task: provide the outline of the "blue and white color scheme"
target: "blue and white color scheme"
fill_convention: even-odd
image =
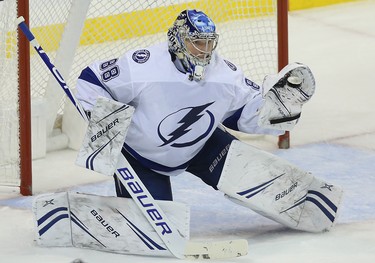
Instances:
[[[98,61],[84,69],[77,82],[77,96],[86,110],[92,110],[96,102],[96,96],[102,96],[126,104],[134,106],[135,110],[125,140],[126,149],[144,165],[154,163],[167,168],[170,172],[159,171],[168,175],[178,174],[186,168],[187,164],[202,148],[219,124],[226,119],[234,115],[235,120],[233,120],[241,131],[251,133],[259,133],[280,134],[280,131],[261,128],[257,123],[257,111],[263,101],[260,92],[248,86],[245,77],[240,69],[233,71],[220,56],[215,53],[211,63],[206,67],[210,72],[203,81],[192,82],[186,74],[181,73],[171,61],[167,43],[162,43],[155,46],[139,50],[131,50],[117,60],[111,66],[119,69],[119,75],[106,82],[102,81],[102,64],[108,61]],[[134,60],[134,54],[146,54],[150,54],[148,60],[143,63]],[[241,108],[241,114],[234,114]],[[111,67],[107,67],[106,71],[111,71]]]
[[[326,182],[315,177],[310,173],[304,171],[292,164],[278,157],[266,152],[262,151],[240,141],[236,140],[231,143],[218,186],[221,191],[225,193],[230,200],[236,203],[249,208],[264,216],[291,228],[311,232],[321,232],[330,230],[336,223],[337,216],[341,203],[343,191],[340,187]]]
[[[145,218],[132,199],[111,197],[106,197],[76,193],[64,192],[40,195],[33,201],[33,209],[36,225],[36,240],[39,246],[57,246],[87,248],[104,251],[125,254],[134,254],[158,256],[171,256],[171,254],[159,236]],[[187,206],[176,202],[158,201],[160,206],[177,226],[183,235],[189,238],[189,210]]]
[[[134,111],[133,107],[103,97],[99,97],[92,112],[89,113],[91,117],[87,129],[81,148],[77,155],[76,164],[86,168],[111,177],[115,171],[117,163],[126,134],[128,128]]]
[[[206,14],[201,11],[193,9],[194,10],[185,10],[180,13],[176,19],[172,27],[168,31],[168,43],[170,52],[174,54],[182,63],[186,71],[190,74],[191,80],[199,81],[203,79],[206,66],[210,63],[212,55],[218,43],[219,36],[216,32],[216,27],[214,23]],[[191,43],[196,48],[206,55],[199,57],[191,53],[187,46],[187,42]],[[195,45],[195,41],[202,41],[204,48],[199,48]]]
[[[375,225],[375,138],[373,117],[375,113],[372,94],[374,89],[372,72],[375,67],[374,39],[375,31],[374,1],[359,1],[350,3],[302,11],[289,17],[290,35],[294,37],[291,58],[301,58],[308,63],[317,78],[317,87],[319,91],[303,112],[303,119],[292,133],[291,149],[285,150],[277,150],[274,142],[252,139],[247,142],[272,152],[281,158],[288,160],[328,182],[342,186],[345,192],[337,224],[333,230],[324,234],[306,233],[290,230],[277,223],[222,199],[222,193],[211,189],[199,179],[188,175],[173,177],[173,183],[175,200],[191,205],[191,236],[195,239],[226,239],[229,235],[248,239],[250,254],[240,260],[230,261],[274,263],[276,258],[279,262],[324,262],[331,261],[343,263],[374,263]],[[73,247],[59,248],[43,248],[36,246],[33,240],[31,202],[36,196],[22,197],[14,192],[8,193],[2,192],[0,201],[2,217],[0,219],[0,254],[9,262],[19,263],[28,262],[71,262],[79,258],[84,262],[117,262],[123,260],[123,256],[118,254],[79,249]],[[115,195],[112,179],[103,181],[103,176],[73,165],[76,155],[76,151],[66,150],[49,153],[45,159],[38,159],[33,162],[35,184],[33,189],[35,193],[52,192],[62,189],[104,195]],[[181,263],[181,259],[167,259],[126,255],[126,261],[134,263],[156,262]],[[316,30],[305,30],[313,24]],[[343,56],[350,63],[342,63]],[[352,23],[360,20],[364,23]]]
[[[125,157],[120,155],[116,168],[116,175],[122,184],[130,194],[139,210],[136,210],[141,213],[158,236],[164,243],[170,252],[176,257],[182,259],[191,257],[196,258],[202,257],[209,258],[225,258],[238,257],[247,254],[248,249],[247,244],[247,240],[231,240],[224,242],[206,242],[202,243],[196,242],[188,242],[187,237],[183,231],[177,229],[175,224],[171,223],[167,216],[155,201]],[[20,17],[16,20],[20,28],[42,59],[45,64],[53,74],[60,87],[64,89],[70,100],[86,122],[89,115],[83,108],[69,88],[55,66],[50,61],[48,56],[41,47],[25,23],[24,17]],[[107,66],[118,60],[114,59],[110,63],[106,62],[101,64],[100,70],[105,69],[101,74],[109,75],[110,79],[118,77],[119,72],[119,68],[115,65],[107,70]]]
[[[187,18],[189,22],[187,24],[189,27],[189,31],[193,36],[193,34],[206,33],[215,33],[216,29],[214,22],[205,14],[203,12],[195,10],[188,10],[186,11],[187,15]]]

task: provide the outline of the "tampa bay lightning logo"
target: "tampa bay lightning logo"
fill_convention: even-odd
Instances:
[[[141,64],[146,62],[150,57],[150,53],[149,51],[145,49],[140,49],[142,50],[138,50],[133,53],[132,58],[134,61]]]
[[[237,68],[234,64],[227,60],[224,60],[224,61],[233,71],[237,71]]]
[[[183,147],[187,147],[193,145],[209,135],[213,128],[215,120],[214,115],[206,108],[215,102],[211,102],[206,104],[199,106],[183,108],[177,111],[170,114],[163,119],[158,126],[158,134],[160,138],[163,142],[159,147],[163,146],[168,145],[179,148]],[[170,131],[170,127],[175,128]],[[176,127],[177,122],[177,129]]]
[[[211,33],[215,32],[215,25],[213,21],[202,12],[193,10],[189,10],[188,12],[188,16],[194,27],[196,27],[199,32],[204,33]]]
[[[245,78],[245,81],[246,85],[250,86],[251,88],[257,91],[261,90],[260,89],[260,86],[255,83],[254,82],[247,78]]]

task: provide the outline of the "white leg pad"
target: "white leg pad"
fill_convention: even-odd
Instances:
[[[132,199],[112,197],[107,197],[75,193],[60,193],[56,194],[44,195],[35,199],[34,204],[34,214],[36,218],[37,226],[37,244],[43,246],[72,246],[80,248],[86,248],[116,253],[161,256],[172,256],[166,246],[140,211]],[[189,238],[189,224],[190,218],[188,206],[180,203],[168,201],[157,201],[160,206],[171,221],[188,240]],[[47,209],[42,205],[47,201],[52,199],[60,200],[59,205],[64,201],[66,206],[60,206],[66,208],[64,215],[68,216],[49,225],[48,229],[41,233],[43,225],[39,224],[41,218],[49,217],[56,208],[51,206]],[[151,208],[149,212],[156,217],[158,216]]]
[[[299,222],[296,228],[301,230],[317,232],[328,231],[336,224],[336,220],[342,200],[343,192],[341,188],[325,182],[319,179],[315,178],[309,188],[306,197],[300,202],[303,202],[303,208]]]
[[[305,202],[312,199],[311,195],[322,190],[317,186],[322,182],[309,173],[302,170],[288,162],[276,156],[236,140],[232,142],[226,160],[220,180],[218,184],[218,189],[226,194],[229,199],[243,206],[248,207],[256,212],[291,228],[313,232],[326,230],[333,226],[334,222],[326,221],[327,217],[317,205],[312,202]],[[341,201],[342,191],[339,189],[325,198],[333,202],[336,207],[333,217],[335,220],[338,207]],[[317,218],[312,222],[311,217]],[[320,219],[322,223],[317,223]]]
[[[39,195],[34,198],[32,209],[34,215],[36,232],[35,233],[35,239],[38,245],[50,247],[65,247],[72,246],[70,214],[68,196],[68,192],[60,192],[62,193],[46,194]]]

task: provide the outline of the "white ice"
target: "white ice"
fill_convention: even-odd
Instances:
[[[291,150],[276,150],[275,141],[265,143],[256,142],[254,138],[249,142],[265,148],[330,182],[342,186],[345,192],[342,210],[336,226],[332,231],[320,234],[303,233],[289,230],[244,208],[235,205],[223,198],[222,194],[207,187],[196,179],[186,174],[173,179],[173,185],[175,200],[187,203],[191,206],[191,236],[193,240],[223,240],[233,238],[246,238],[249,243],[249,254],[244,257],[219,262],[310,262],[371,263],[375,261],[375,94],[374,76],[375,72],[375,1],[360,1],[355,3],[351,3],[295,12],[291,12],[289,18],[290,32],[290,61],[300,61],[310,66],[317,80],[317,91],[312,101],[305,105],[300,123],[291,134]],[[33,240],[33,220],[30,208],[32,197],[21,197],[14,193],[0,193],[0,262],[70,262],[77,258],[89,263],[102,262],[181,262],[173,258],[159,258],[114,254],[74,248],[47,248],[37,247]],[[35,194],[66,189],[102,195],[114,195],[112,180],[74,166],[76,152],[69,150],[49,153],[46,159],[33,161],[34,187]]]

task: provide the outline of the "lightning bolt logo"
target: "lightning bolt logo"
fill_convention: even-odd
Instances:
[[[208,107],[215,102],[211,102],[204,105],[194,107],[184,108],[177,111],[171,114],[164,118],[158,126],[158,135],[164,143],[158,147],[161,147],[169,144],[174,147],[185,147],[190,146],[196,143],[201,140],[209,134],[214,124],[215,119],[213,115],[210,111],[206,110],[207,106]],[[201,134],[196,138],[190,141],[181,143],[172,143],[187,133],[192,130],[191,126],[203,117],[207,112],[210,122],[207,129]],[[170,133],[168,135],[168,139],[163,136],[161,130],[161,126],[164,121],[171,116],[187,110],[190,109],[187,114],[178,121],[179,127]]]

